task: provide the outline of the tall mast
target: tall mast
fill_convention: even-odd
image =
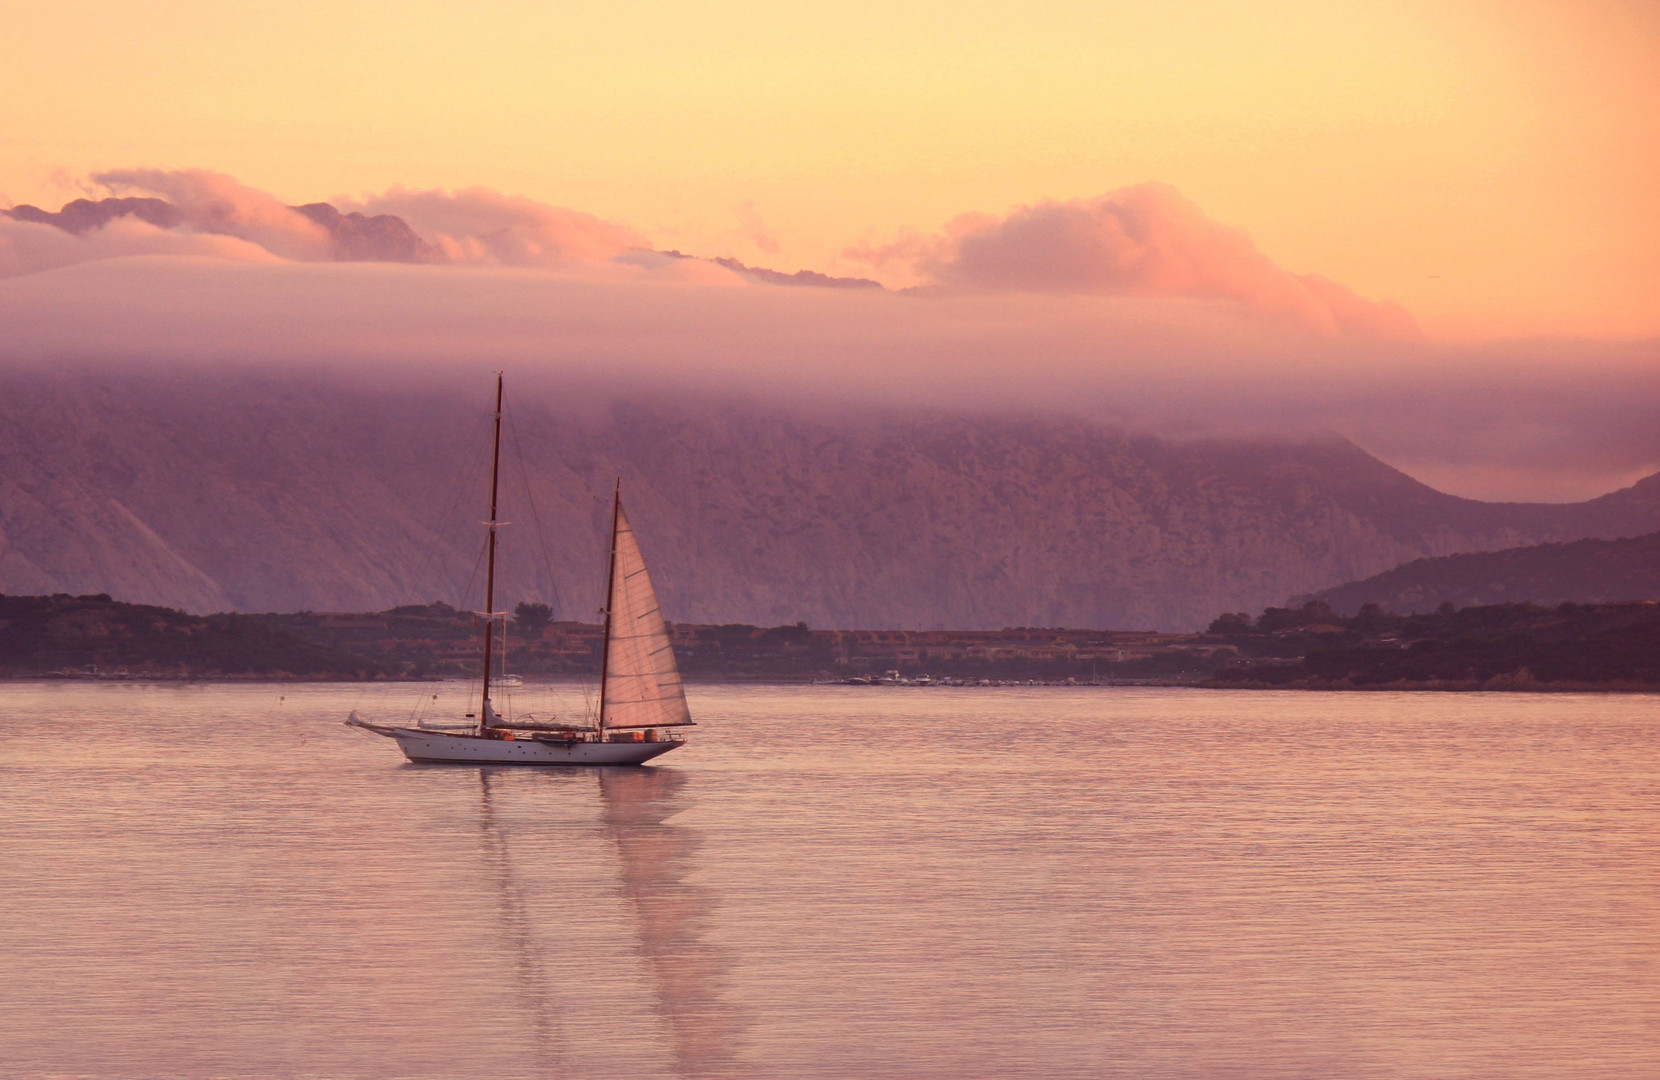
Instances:
[[[610,556],[604,608],[605,620],[602,650],[602,666],[600,692],[600,706],[596,729],[602,740],[605,727],[610,654],[617,552],[617,531],[620,509],[620,477],[618,477],[614,494],[610,549]]]
[[[498,372],[495,410],[489,519],[486,523],[488,527],[486,596],[485,601],[484,659],[481,701],[478,726],[480,735],[485,732],[490,709],[490,677],[492,660],[495,612],[494,605],[494,582],[498,524],[497,518],[499,467],[502,421],[503,373]]]

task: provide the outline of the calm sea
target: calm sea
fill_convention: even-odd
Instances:
[[[346,711],[403,719],[422,701],[461,705],[462,686],[131,685],[59,683],[0,687],[0,1076],[30,1077],[1467,1078],[1660,1077],[1660,700],[1653,696],[1248,693],[1164,689],[693,687],[694,741],[647,769],[543,771],[407,765],[391,742],[340,725]],[[520,711],[577,710],[578,688],[520,690]]]

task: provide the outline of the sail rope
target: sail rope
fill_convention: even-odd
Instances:
[[[479,542],[478,552],[464,589],[460,594],[460,603],[459,610],[464,611],[472,610],[471,597],[477,592],[482,603],[482,569],[488,550],[488,537]]]
[[[552,567],[551,555],[547,541],[547,534],[542,522],[534,496],[526,459],[520,439],[518,426],[510,402],[504,402],[504,412],[514,452],[513,456],[524,488],[526,499],[542,560],[552,617],[558,619],[562,613],[562,602],[557,580]]]
[[[438,543],[426,545],[426,552],[410,585],[421,589],[434,575],[441,578],[440,584],[461,609],[466,610],[466,593],[457,586],[456,572],[461,564],[453,557],[439,561],[442,554],[459,555],[451,539],[458,528],[463,500],[477,486],[466,482],[480,473],[489,453],[489,439],[476,437],[470,440],[473,447],[457,471],[449,504],[439,519],[434,535]],[[417,598],[423,603],[439,598],[429,596]],[[472,587],[469,579],[465,588]]]

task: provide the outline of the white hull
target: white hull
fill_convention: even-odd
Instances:
[[[661,740],[646,742],[594,742],[525,738],[511,740],[392,727],[383,731],[395,740],[410,761],[429,762],[547,765],[637,765],[684,745],[682,740]]]

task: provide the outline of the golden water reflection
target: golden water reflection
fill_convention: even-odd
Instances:
[[[274,1077],[632,1080],[749,1075],[782,1080],[1092,1080],[1096,1077],[1394,1080],[1647,1080],[1660,1075],[1659,715],[1653,695],[1303,695],[1093,688],[890,693],[850,687],[701,687],[693,695],[708,728],[668,766],[608,771],[409,766],[386,743],[339,725],[348,708],[382,713],[431,686],[78,685],[12,684],[0,730],[0,1076],[257,1080]]]
[[[520,866],[509,834],[512,828],[498,804],[503,785],[535,779],[543,789],[576,789],[586,796],[597,786],[596,830],[614,856],[617,887],[634,925],[631,948],[643,965],[650,1000],[647,1007],[661,1023],[673,1075],[688,1080],[751,1075],[741,1056],[743,1024],[722,990],[729,963],[721,950],[707,941],[707,925],[713,901],[708,890],[689,881],[701,841],[697,830],[669,821],[690,806],[687,775],[663,768],[604,768],[526,776],[522,769],[479,768],[483,851],[503,937],[513,965],[514,1009],[526,1026],[535,1068],[544,1076],[568,1076],[575,1068],[568,1045],[588,1035],[581,1018],[590,1007],[582,1000],[581,987],[556,985],[556,965],[549,953],[557,948],[558,928],[536,914],[543,898],[527,895],[526,879],[548,869]]]
[[[713,903],[707,890],[688,881],[701,840],[695,830],[668,821],[688,806],[689,777],[674,770],[647,768],[599,770],[598,778],[602,804],[602,826],[620,853],[622,893],[638,914],[640,952],[650,971],[661,1014],[668,1026],[678,1075],[687,1078],[748,1076],[738,1057],[743,1025],[724,995],[722,983],[729,966],[723,953],[707,941],[706,922]]]

